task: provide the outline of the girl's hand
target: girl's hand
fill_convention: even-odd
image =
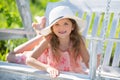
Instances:
[[[56,69],[48,65],[46,69],[46,70],[50,75],[50,77],[55,78],[59,75],[59,71]]]

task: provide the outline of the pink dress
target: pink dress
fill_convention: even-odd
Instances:
[[[77,58],[77,62],[74,61],[72,56],[71,58],[70,55],[69,51],[65,51],[60,53],[61,55],[59,62],[55,63],[55,60],[53,60],[53,57],[51,52],[50,49],[46,49],[45,52],[37,59],[43,63],[48,64],[53,67],[61,71],[75,72],[78,73],[85,73],[83,69],[82,63],[82,59],[80,56],[78,60]]]
[[[84,69],[85,65],[83,65],[82,59],[80,56],[75,63],[74,59],[73,61],[73,57],[70,57],[70,55],[69,51],[62,51],[60,52],[61,56],[59,62],[55,63],[55,59],[54,61],[53,58],[52,53],[50,49],[46,49],[43,53],[38,59],[40,62],[47,64],[61,71],[73,72],[80,73],[84,73],[85,74],[86,73]],[[24,55],[26,54],[30,54],[30,51],[23,52],[26,53],[24,54],[18,54],[16,58],[16,63],[20,63],[25,64],[26,58],[27,55]]]

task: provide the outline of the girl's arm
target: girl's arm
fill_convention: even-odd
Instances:
[[[30,65],[31,66],[40,70],[44,70],[48,72],[50,75],[50,76],[54,78],[58,76],[59,75],[59,71],[58,70],[54,68],[49,65],[43,63],[37,60],[38,57],[43,53],[46,48],[48,48],[49,41],[47,39],[43,39],[36,48],[32,51],[30,56],[26,59],[26,64]]]
[[[31,51],[30,55],[26,60],[26,64],[27,64],[41,70],[46,70],[44,69],[48,66],[45,64],[44,64],[37,60],[38,56],[39,58],[40,56],[44,51],[47,47],[48,49],[48,44],[49,44],[47,40],[44,38],[39,44],[33,51]]]
[[[6,57],[7,61],[10,62],[16,62],[17,55],[21,53],[21,54],[25,53],[26,55],[26,51],[32,51],[39,43],[43,38],[43,36],[41,35],[39,35],[26,42],[20,45],[13,50],[14,51],[9,52],[7,56]],[[38,19],[37,20],[38,23],[35,23],[32,24],[33,28],[35,31],[38,30],[39,27],[40,29],[43,28],[44,28],[46,21],[45,17],[42,17]],[[38,21],[39,21],[40,22],[38,22]]]
[[[34,38],[22,44],[14,49],[14,53],[17,53],[15,54],[19,53],[23,53],[25,51],[30,51],[34,49],[36,45],[40,44],[39,43],[43,38],[43,36],[41,35],[39,35]]]
[[[6,57],[7,61],[10,62],[16,63],[16,59],[18,55],[19,54],[24,55],[22,54],[26,53],[24,54],[27,55],[26,52],[26,50],[29,55],[28,51],[32,51],[35,47],[36,46],[38,45],[43,38],[40,34],[39,36],[37,36],[34,38],[30,40],[15,48],[13,51],[9,52],[7,56]],[[19,56],[20,56],[21,55],[19,55]]]
[[[15,52],[16,54],[19,53],[23,53],[25,51],[31,51],[38,43],[39,45],[39,43],[42,39],[42,35],[38,34],[40,35],[38,35],[32,39],[15,48],[14,50],[14,54]],[[46,21],[46,20],[45,16],[39,17],[38,16],[36,17],[37,23],[32,23],[32,25],[33,29],[37,32],[36,33],[45,27]]]

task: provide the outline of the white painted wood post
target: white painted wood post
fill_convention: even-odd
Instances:
[[[96,71],[97,57],[96,49],[97,45],[96,47],[97,41],[95,40],[91,40],[90,45],[91,45],[90,48],[90,80],[95,80],[96,78]]]

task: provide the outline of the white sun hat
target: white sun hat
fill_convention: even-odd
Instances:
[[[64,18],[69,18],[75,20],[77,24],[80,29],[81,33],[85,28],[86,24],[86,21],[80,18],[75,16],[75,14],[73,14],[72,10],[67,6],[59,6],[54,8],[50,11],[49,15],[49,19],[48,17],[49,21],[49,25],[40,31],[41,35],[44,35],[45,36],[49,34],[50,32],[51,34],[51,27],[58,21]]]

